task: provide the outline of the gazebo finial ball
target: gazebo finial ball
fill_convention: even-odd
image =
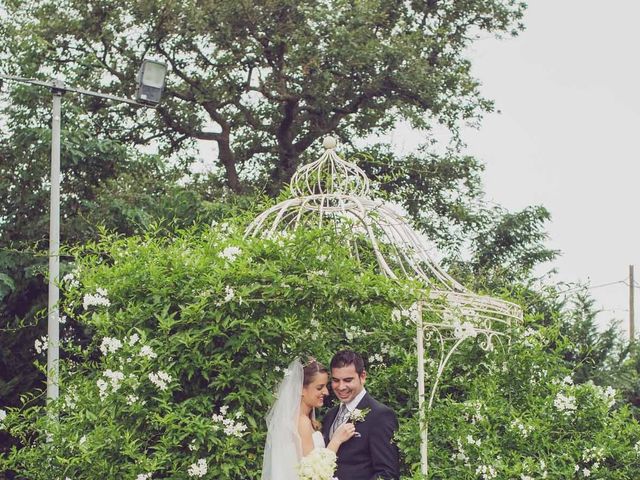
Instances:
[[[330,149],[335,149],[337,145],[337,141],[335,137],[331,136],[326,136],[323,141],[323,145],[325,149],[329,150]]]

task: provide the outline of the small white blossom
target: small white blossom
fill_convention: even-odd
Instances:
[[[577,409],[576,401],[575,397],[568,395],[564,395],[563,393],[559,392],[556,396],[554,400],[554,406],[561,412],[568,414],[575,412]]]
[[[589,469],[585,467],[582,472],[584,477],[588,477],[592,474],[591,473]]]
[[[107,395],[108,384],[105,380],[101,379],[97,379],[96,383],[99,389],[99,395],[101,400],[105,399]]]
[[[481,446],[481,439],[474,439],[472,435],[467,435],[467,443],[471,445]]]
[[[197,448],[195,441],[195,439],[192,439],[188,445],[188,449],[191,451],[195,451]]]
[[[90,306],[110,306],[110,302],[107,296],[107,291],[101,287],[96,290],[96,294],[85,294],[83,298],[83,307],[86,311]]]
[[[375,353],[369,357],[369,363],[373,364],[374,363],[379,362],[377,363],[382,363],[384,360],[383,356],[379,353]]]
[[[100,346],[100,349],[103,355],[107,356],[106,355],[110,353],[114,353],[122,347],[122,343],[119,339],[115,338],[108,337],[104,337]]]
[[[476,474],[480,474],[483,480],[487,480],[492,479],[497,477],[497,474],[494,467],[485,465],[479,465],[476,470]]]
[[[221,424],[223,428],[224,433],[229,436],[242,437],[243,433],[247,430],[247,426],[243,423],[235,420],[232,418],[227,418],[225,417],[228,411],[228,406],[224,406],[220,408],[220,414],[212,414],[212,421],[217,424]],[[240,417],[240,412],[236,412],[234,416],[236,419]]]
[[[522,436],[522,437],[527,438],[532,431],[533,427],[526,425],[521,421],[518,419],[516,419],[511,422],[511,427],[519,432]]]
[[[172,377],[167,373],[163,371],[158,371],[157,373],[151,372],[148,376],[151,382],[158,387],[161,391],[165,391],[168,387],[168,383],[172,380]]]
[[[0,410],[0,428],[4,428],[4,423],[3,423],[7,416],[7,412],[5,410],[1,409]]]
[[[634,445],[634,449],[637,455],[640,456],[640,441],[639,441]]]
[[[202,477],[206,474],[208,469],[207,464],[205,459],[199,459],[197,463],[192,464],[188,469],[188,475],[191,477]]]
[[[35,351],[39,354],[47,350],[48,346],[48,336],[41,336],[40,338],[35,340],[34,345]]]
[[[459,339],[463,339],[477,337],[478,333],[474,326],[469,322],[460,323],[457,319],[453,324],[454,330],[454,334],[455,338]]]
[[[230,262],[233,262],[236,258],[236,257],[242,253],[241,249],[237,247],[233,246],[229,246],[224,249],[219,255],[221,258],[225,259]]]
[[[135,480],[150,480],[152,477],[152,473],[145,473],[141,474],[138,474]]]
[[[140,338],[138,334],[137,333],[133,333],[132,335],[128,337],[127,342],[129,346],[133,346],[138,342]]]
[[[132,405],[138,401],[139,399],[139,397],[133,394],[129,394],[126,398],[126,401],[128,405]]]
[[[120,388],[120,383],[124,378],[123,372],[119,371],[114,371],[108,369],[102,374],[110,380],[112,390],[115,392]]]
[[[71,272],[66,274],[62,277],[62,281],[66,283],[72,288],[77,288],[80,286],[80,282],[76,279],[74,274],[75,273]]]
[[[154,352],[150,346],[144,345],[141,349],[139,353],[139,355],[148,359],[153,359],[157,358],[157,354]]]

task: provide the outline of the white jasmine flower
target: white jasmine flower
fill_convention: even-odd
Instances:
[[[141,349],[139,353],[139,355],[148,359],[153,359],[157,358],[157,354],[154,352],[150,346],[144,345]]]
[[[172,380],[171,376],[165,372],[161,371],[156,372],[158,373],[149,373],[148,377],[152,383],[158,387],[161,391],[165,391],[168,387],[168,383]]]
[[[34,345],[35,351],[39,354],[47,350],[48,348],[48,336],[41,336],[40,338],[35,340]]]
[[[582,472],[584,477],[589,477],[591,474],[590,470],[588,468],[584,468]]]
[[[497,474],[494,467],[485,465],[479,465],[476,470],[476,474],[480,474],[483,480],[487,480],[492,479],[497,477]]]
[[[71,272],[66,274],[62,277],[62,281],[66,283],[68,283],[69,287],[74,288],[78,288],[80,285],[80,283],[76,278],[73,272]]]
[[[228,286],[225,286],[225,292],[224,303],[226,303],[230,301],[234,298],[235,294],[235,293],[232,287]]]
[[[225,415],[227,414],[229,406],[225,405],[220,408],[220,414],[224,416]]]
[[[233,246],[229,246],[224,249],[219,255],[221,258],[225,259],[230,262],[233,262],[236,258],[236,257],[242,253],[241,249],[237,247]]]
[[[477,337],[478,333],[474,326],[469,322],[465,322],[461,323],[457,320],[453,322],[454,332],[454,336],[458,339],[465,339],[471,337]]]
[[[511,421],[511,427],[516,430],[525,438],[527,438],[534,428],[526,425],[518,419]]]
[[[467,435],[467,443],[471,445],[481,446],[481,439],[474,439],[472,435]]]
[[[188,469],[188,475],[191,477],[202,477],[206,474],[208,469],[207,464],[205,459],[199,459],[196,463],[192,464]]]
[[[379,362],[377,363],[382,363],[384,359],[383,358],[381,354],[377,353],[369,357],[369,361],[370,363],[374,363]]]
[[[138,401],[139,399],[139,397],[133,394],[129,394],[126,398],[126,401],[128,405],[132,405]]]
[[[108,369],[102,374],[110,380],[112,390],[115,392],[120,388],[120,383],[124,378],[123,372],[119,371],[114,371]]]
[[[101,400],[105,399],[107,395],[108,384],[105,380],[101,379],[97,379],[96,383],[99,389],[99,395]]]
[[[96,290],[96,294],[85,294],[83,298],[83,307],[86,311],[90,306],[110,306],[110,302],[107,296],[107,291],[101,287]]]
[[[554,400],[554,406],[561,412],[568,414],[575,412],[577,409],[576,401],[575,397],[568,395],[564,395],[563,393],[559,392],[556,396]]]
[[[138,334],[137,333],[133,333],[132,335],[128,337],[127,342],[130,345],[128,346],[133,346],[138,342],[140,338]]]
[[[122,343],[119,339],[108,337],[104,337],[100,346],[100,349],[103,355],[107,356],[106,355],[110,353],[114,353],[122,347]]]

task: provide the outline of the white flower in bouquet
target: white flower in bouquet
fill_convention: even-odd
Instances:
[[[298,466],[299,480],[333,480],[336,467],[336,454],[332,451],[326,448],[316,448],[308,455],[302,458],[302,459]]]

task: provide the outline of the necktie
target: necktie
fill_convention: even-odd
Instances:
[[[349,411],[345,404],[341,402],[340,408],[332,425],[330,430],[330,437],[332,437],[336,429],[342,425],[346,420],[348,416]]]

